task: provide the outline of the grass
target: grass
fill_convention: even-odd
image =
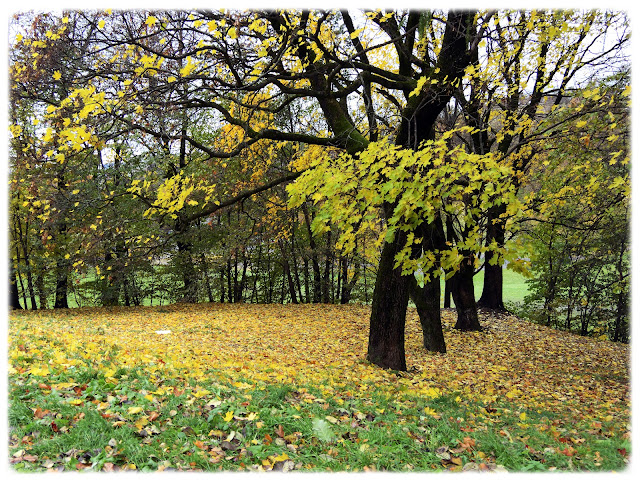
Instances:
[[[10,324],[9,456],[16,471],[232,470],[369,471],[551,471],[608,471],[625,469],[630,453],[627,347],[549,330],[511,317],[481,317],[486,332],[463,334],[452,329],[452,312],[444,312],[447,355],[423,352],[415,312],[410,313],[407,328],[407,355],[410,371],[405,373],[382,371],[363,360],[368,307],[348,306],[203,305],[184,307],[85,309],[65,312],[23,312],[12,316]],[[171,329],[171,335],[154,334],[158,329]]]

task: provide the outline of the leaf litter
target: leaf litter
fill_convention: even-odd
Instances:
[[[172,424],[181,406],[164,416],[158,412],[160,399],[185,396],[188,402],[207,400],[201,412],[216,412],[225,431],[212,429],[208,436],[215,444],[195,443],[212,464],[237,459],[249,470],[293,470],[302,466],[288,455],[298,452],[301,433],[275,430],[260,437],[265,445],[287,449],[279,455],[270,455],[255,464],[247,460],[252,454],[243,441],[242,428],[263,423],[255,412],[234,410],[198,382],[217,382],[244,393],[272,385],[291,386],[286,401],[296,408],[311,405],[328,408],[329,402],[343,405],[346,399],[366,399],[374,394],[392,399],[396,405],[451,396],[460,406],[482,404],[459,428],[467,436],[457,445],[444,445],[433,452],[443,468],[460,471],[502,469],[475,447],[474,432],[490,429],[500,416],[513,410],[523,428],[532,420],[526,412],[554,411],[564,419],[555,425],[540,424],[539,430],[549,432],[565,447],[539,451],[504,430],[498,432],[508,442],[522,441],[534,459],[557,453],[571,459],[585,439],[567,427],[577,423],[589,424],[591,434],[629,438],[629,346],[557,332],[507,315],[482,315],[483,331],[471,333],[454,331],[454,312],[443,309],[443,325],[448,354],[433,354],[423,350],[419,323],[415,310],[408,310],[405,347],[409,372],[384,371],[365,361],[370,307],[355,305],[253,305],[203,304],[132,308],[85,308],[66,313],[52,311],[14,312],[10,318],[9,374],[13,385],[35,380],[41,391],[62,394],[70,405],[95,408],[116,427],[132,424],[142,442],[149,442]],[[81,382],[58,382],[53,379],[86,366],[103,374],[107,383],[118,384],[118,370],[141,368],[157,386],[143,394],[146,405],[125,395],[101,401],[87,399]],[[374,422],[377,413],[341,410],[312,418],[313,439],[324,446],[324,461],[336,460],[330,452],[337,441],[359,441],[357,429],[367,422]],[[59,426],[46,410],[35,408],[34,416],[50,423],[53,434],[65,433],[70,426]],[[15,448],[10,462],[39,462],[37,456]],[[442,421],[437,405],[430,404],[422,409],[425,420]],[[111,471],[128,468],[112,454],[101,469]],[[88,468],[84,457],[74,459],[77,469]],[[426,442],[418,433],[407,433],[418,444]],[[197,435],[190,426],[181,431],[186,437]],[[168,378],[181,380],[183,386],[169,386]],[[300,385],[316,385],[316,396]],[[368,455],[370,446],[363,443],[359,447]],[[626,449],[618,449],[621,456],[628,457]],[[341,433],[339,426],[353,430]],[[123,406],[115,413],[113,405]],[[166,422],[159,428],[159,418]]]

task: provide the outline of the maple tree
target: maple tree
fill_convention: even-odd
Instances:
[[[534,10],[530,11],[508,12],[494,17],[494,22],[485,39],[484,56],[475,58],[467,76],[468,88],[460,89],[456,97],[466,123],[478,130],[467,139],[470,150],[480,154],[495,150],[514,170],[513,185],[520,189],[527,181],[526,175],[532,161],[545,144],[562,134],[562,121],[552,126],[544,121],[552,111],[562,108],[573,95],[580,77],[624,67],[626,61],[624,50],[629,40],[625,17],[617,12],[560,10],[551,12]],[[491,251],[485,256],[483,292],[478,302],[481,307],[503,310],[502,291],[502,261],[494,258]],[[495,205],[488,210],[488,221],[485,242],[489,244],[494,241],[501,245],[505,242],[508,229],[505,219],[504,205]],[[573,115],[579,116],[580,112],[572,111]]]

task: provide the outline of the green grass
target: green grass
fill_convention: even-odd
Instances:
[[[158,389],[142,371],[120,369],[115,383],[92,371],[76,372],[72,379],[67,373],[47,380],[52,385],[71,382],[77,385],[46,389],[33,380],[12,379],[9,410],[10,450],[13,468],[20,472],[92,470],[191,470],[206,471],[227,470],[380,471],[506,470],[513,471],[588,471],[625,469],[624,452],[630,451],[630,442],[617,436],[608,425],[565,425],[562,417],[552,412],[530,410],[499,402],[489,407],[462,399],[454,393],[433,398],[401,395],[390,397],[374,393],[366,398],[348,394],[357,386],[345,386],[344,394],[324,399],[321,390],[312,385],[284,385],[265,384],[248,389],[207,381],[199,385],[210,392],[199,396],[194,383],[178,379],[163,379],[162,384],[170,390],[165,394],[150,393]]]
[[[526,283],[527,278],[520,274],[504,268],[503,273],[503,298],[504,302],[522,302],[528,293],[528,287]],[[477,275],[474,276],[474,288],[476,299],[479,299],[482,292],[484,277],[484,271],[480,271]]]

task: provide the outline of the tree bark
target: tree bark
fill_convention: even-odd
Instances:
[[[192,303],[197,303],[197,293],[198,281],[191,254],[192,246],[189,241],[179,240],[177,241],[178,255],[178,264],[182,274],[183,285],[181,293],[182,298],[180,300],[181,302]]]
[[[451,304],[452,284],[452,278],[447,278],[449,279],[445,279],[445,283],[444,300],[443,307],[446,308],[451,308]]]
[[[385,241],[381,254],[373,297],[371,312],[367,359],[371,362],[383,368],[401,371],[406,371],[405,348],[405,339],[404,335],[405,329],[406,311],[409,297],[408,290],[409,276],[401,276],[401,268],[394,268],[395,256],[402,248],[406,241],[406,232],[399,232],[391,243]]]
[[[423,287],[419,286],[413,274],[409,280],[409,291],[411,299],[415,303],[423,334],[423,345],[426,350],[434,352],[446,353],[446,346],[442,328],[440,304],[440,295],[441,287],[439,278],[433,278],[425,283]]]
[[[376,280],[371,313],[369,342],[367,359],[379,366],[399,370],[406,370],[406,361],[404,355],[404,325],[409,295],[409,276],[403,276],[400,268],[394,268],[395,256],[406,242],[407,232],[399,231],[392,243],[386,242],[383,248]],[[444,87],[424,90],[414,97],[405,92],[407,104],[402,113],[402,120],[394,143],[404,148],[418,149],[422,142],[433,137],[433,127],[438,116],[446,106],[454,91],[445,85]],[[470,12],[452,11],[448,15],[441,53],[437,62],[440,75],[447,76],[450,81],[461,77],[470,60],[467,47],[474,14]],[[392,211],[392,206],[388,205],[384,206],[385,216]],[[435,232],[432,226],[428,226],[426,232]]]
[[[483,291],[478,303],[478,307],[498,311],[507,312],[503,302],[503,269],[500,261],[492,266],[491,261],[495,254],[492,252],[487,252],[485,256],[484,269]],[[490,209],[488,213],[487,225],[486,244],[488,245],[495,241],[500,248],[505,245],[505,225],[499,216],[506,211],[506,206],[501,204]]]
[[[69,308],[67,299],[68,293],[68,263],[63,259],[58,259],[56,263],[56,284],[54,308],[58,309],[61,308],[65,309]]]
[[[11,261],[10,268],[10,282],[9,305],[11,309],[22,309],[19,299],[19,293],[17,285],[16,272],[12,262]]]
[[[473,280],[474,268],[473,256],[468,256],[462,263],[459,270],[453,275],[452,290],[453,299],[456,306],[457,316],[457,321],[454,328],[464,331],[481,331],[481,326],[478,319],[476,302],[475,301]]]

